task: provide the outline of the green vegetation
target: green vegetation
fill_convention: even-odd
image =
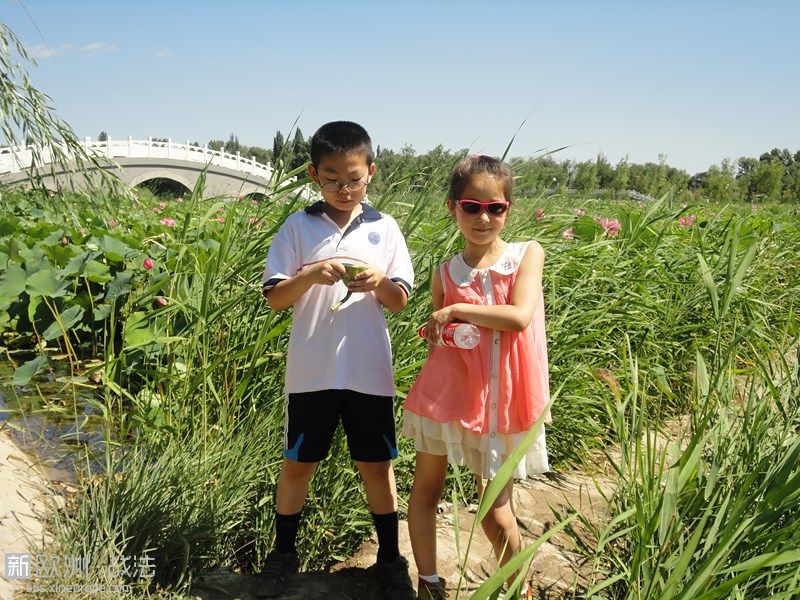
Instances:
[[[509,239],[540,239],[548,254],[545,282],[552,385],[557,394],[548,441],[555,465],[594,467],[598,451],[616,444],[626,450],[619,466],[618,520],[598,537],[603,545],[586,550],[596,554],[598,583],[609,597],[655,597],[669,586],[710,589],[747,572],[736,585],[756,581],[754,589],[783,590],[798,562],[786,548],[797,540],[797,462],[791,460],[797,441],[798,408],[782,356],[797,341],[798,325],[793,303],[798,291],[800,230],[788,206],[742,207],[708,204],[670,209],[668,200],[647,204],[585,200],[577,208],[571,196],[518,199],[507,227]],[[270,239],[284,218],[301,205],[290,190],[272,203],[202,201],[199,191],[184,199],[119,200],[105,213],[92,200],[73,195],[65,202],[43,195],[2,190],[0,295],[5,343],[18,366],[16,385],[25,385],[37,371],[45,373],[57,355],[69,357],[76,376],[71,385],[89,386],[81,361],[102,355],[102,383],[95,389],[108,443],[104,455],[92,457],[100,472],[81,474],[79,499],[55,516],[54,527],[65,554],[88,553],[101,565],[107,556],[151,554],[160,584],[175,585],[214,563],[250,570],[269,548],[273,527],[272,498],[282,442],[282,368],[290,315],[270,312],[259,293],[259,278]],[[390,318],[399,398],[407,391],[426,355],[415,329],[429,314],[428,284],[432,267],[458,250],[458,235],[444,208],[440,191],[401,184],[374,200],[378,208],[393,213],[408,239],[419,282],[407,311]],[[340,438],[314,480],[300,547],[308,566],[320,567],[348,555],[371,526],[365,502],[351,491],[359,483]],[[695,526],[712,527],[701,539],[704,550],[716,548],[713,538],[723,531],[715,513],[700,522],[709,506],[749,511],[759,528],[738,531],[698,584],[692,580],[704,554],[687,550]],[[678,465],[634,444],[641,434],[675,414],[692,414],[693,430],[689,449]],[[413,466],[413,450],[404,443],[397,466],[401,499],[407,497]],[[754,429],[741,436],[724,435],[739,421]],[[758,485],[741,485],[741,476],[759,472]],[[656,553],[649,533],[656,522],[661,544]],[[734,396],[740,378],[750,391]],[[640,590],[644,574],[651,578],[647,594]],[[470,490],[452,477],[453,490]],[[779,506],[758,499],[781,497]]]
[[[592,161],[557,160],[557,152],[534,157],[521,157],[509,159],[518,180],[517,194],[530,196],[543,195],[573,194],[577,197],[628,198],[645,197],[649,200],[670,193],[676,202],[693,202],[700,201],[761,203],[766,202],[800,202],[800,152],[775,148],[757,157],[740,157],[735,164],[726,159],[719,165],[711,165],[708,170],[694,175],[668,165],[666,156],[660,155],[658,163],[633,164],[627,158],[613,165],[601,153]],[[371,183],[373,192],[383,194],[389,192],[393,186],[406,185],[422,188],[434,183],[442,189],[446,189],[447,167],[468,154],[467,150],[446,150],[442,144],[419,155],[412,146],[406,145],[399,152],[377,146],[376,159],[379,169]],[[309,161],[308,142],[297,128],[293,138],[288,144],[279,130],[276,134],[271,150],[255,146],[242,146],[235,134],[231,134],[228,141],[210,140],[209,148],[256,157],[261,163],[270,163],[275,155],[290,169],[296,169]]]
[[[671,193],[675,202],[695,202],[699,201],[760,203],[767,202],[800,202],[800,152],[775,148],[757,157],[740,157],[735,163],[725,160],[703,172],[692,175],[667,164],[667,157],[660,154],[658,163],[633,164],[626,158],[613,165],[601,154],[591,161],[557,160],[557,152],[547,152],[540,156],[510,158],[518,181],[517,194],[526,196],[574,194],[578,198],[586,197],[652,199]],[[448,151],[441,144],[420,155],[410,144],[397,151],[376,146],[376,163],[380,166],[371,183],[373,193],[384,194],[401,185],[424,188],[434,185],[446,190],[448,168],[469,152],[465,149]],[[286,141],[281,131],[275,133],[272,149],[241,145],[236,134],[230,134],[228,141],[212,140],[207,143],[210,148],[254,158],[265,164],[276,162],[289,170],[299,169],[310,160],[309,143],[299,129],[294,129],[293,140]]]

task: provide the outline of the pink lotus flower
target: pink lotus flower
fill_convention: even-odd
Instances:
[[[219,211],[220,213],[224,212],[225,208],[224,206],[220,206],[218,209],[218,213]]]
[[[110,228],[114,228],[118,226],[119,224],[118,220],[112,218],[108,220],[107,225]]]
[[[166,306],[169,302],[162,296],[156,296],[154,300],[155,305],[156,305],[160,307]]]
[[[536,208],[534,216],[536,221],[541,221],[545,218],[545,213],[543,209],[541,208]]]
[[[217,217],[213,219],[213,220],[219,223],[223,223],[225,222],[225,218],[223,217]]]
[[[249,222],[251,225],[256,223],[258,219],[254,216],[250,216],[249,218]]]
[[[163,210],[164,209],[167,207],[167,203],[164,201],[160,201],[159,204],[159,208]]]
[[[169,227],[173,227],[177,224],[176,223],[173,219],[165,217],[165,218],[160,219],[159,222],[160,223],[165,226]]]
[[[157,207],[153,207],[152,210],[153,213],[156,214],[160,213],[162,209],[156,206]]]
[[[574,235],[572,227],[565,229],[562,234],[562,237],[565,239],[570,240],[574,239]]]
[[[696,215],[690,214],[691,215],[686,215],[679,217],[678,221],[680,226],[685,228],[690,227],[695,223],[696,219]]]
[[[621,229],[620,222],[616,219],[608,219],[597,217],[595,217],[595,222],[602,226],[605,230],[604,232],[607,237],[616,237]]]
[[[176,202],[179,203],[183,203],[184,201],[184,197],[182,196],[180,196],[176,198]]]
[[[145,270],[149,270],[153,268],[154,264],[153,260],[148,257],[144,259],[143,263],[143,267]]]
[[[579,217],[581,217],[585,215],[585,210],[581,208],[577,208],[576,210],[575,208],[575,214]]]

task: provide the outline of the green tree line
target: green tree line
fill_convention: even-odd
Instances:
[[[510,159],[517,180],[516,193],[521,196],[548,193],[574,193],[611,197],[625,194],[635,196],[658,197],[671,190],[680,199],[755,202],[800,202],[800,151],[775,148],[757,157],[741,157],[735,162],[727,159],[703,172],[692,174],[667,164],[666,155],[659,155],[659,162],[634,163],[625,158],[613,164],[601,153],[594,160],[578,161],[569,159],[557,160],[554,155],[535,157],[519,157]],[[416,187],[437,186],[445,190],[447,176],[454,164],[469,153],[466,149],[448,150],[441,144],[424,153],[419,153],[409,144],[396,151],[376,146],[376,161],[379,167],[370,187],[377,194],[402,181]],[[270,165],[277,156],[285,170],[292,170],[310,161],[309,142],[298,127],[290,139],[286,139],[281,131],[276,131],[271,148],[241,145],[237,135],[232,133],[227,140],[215,139],[208,142],[209,148],[254,158],[259,162]]]

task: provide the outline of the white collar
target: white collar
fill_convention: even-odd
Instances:
[[[477,274],[489,271],[493,271],[501,275],[508,275],[514,272],[518,267],[523,253],[521,251],[524,246],[522,243],[508,243],[503,253],[495,263],[488,267],[480,269],[474,268],[466,263],[463,257],[463,253],[460,253],[450,260],[448,266],[451,279],[460,287],[465,287],[470,285]]]

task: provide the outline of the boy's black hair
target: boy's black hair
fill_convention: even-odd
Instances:
[[[346,156],[358,153],[364,153],[368,167],[373,163],[375,158],[370,137],[366,130],[361,126],[353,122],[345,121],[334,121],[323,125],[313,135],[310,142],[310,155],[312,164],[316,168],[324,157],[331,154]]]
[[[509,168],[506,164],[495,158],[478,154],[465,158],[458,163],[451,174],[449,182],[448,198],[452,203],[461,198],[463,192],[473,177],[487,175],[495,178],[501,183],[505,200],[512,202],[513,177]]]

